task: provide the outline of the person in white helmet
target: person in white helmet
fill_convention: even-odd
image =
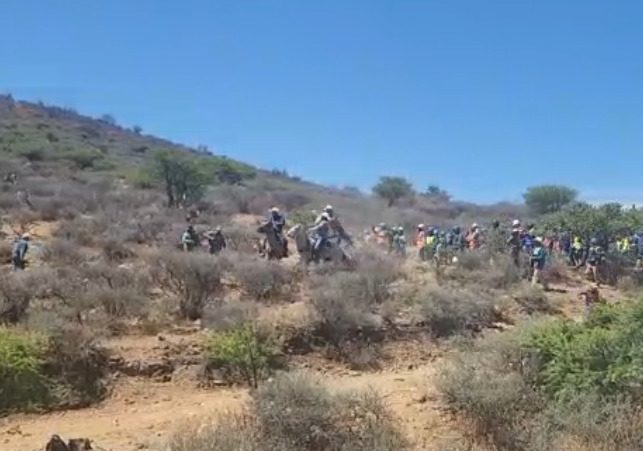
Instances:
[[[26,255],[29,248],[30,236],[28,233],[24,233],[15,245],[12,256],[12,262],[14,270],[23,270],[25,267],[26,259]]]
[[[314,224],[308,231],[312,233],[313,241],[313,245],[311,249],[311,257],[313,261],[318,262],[320,252],[323,246],[325,246],[327,241],[330,230],[330,216],[324,210],[318,217]]]
[[[287,253],[287,244],[283,231],[286,225],[286,221],[284,216],[282,215],[277,207],[271,207],[269,214],[269,221],[272,225],[274,231],[278,241],[282,244],[286,244],[286,255]]]

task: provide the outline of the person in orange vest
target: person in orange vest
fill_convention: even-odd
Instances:
[[[426,234],[424,228],[425,228],[424,224],[420,224],[417,226],[417,230],[415,238],[415,244],[418,249],[420,249],[424,247]]]
[[[466,239],[468,249],[471,250],[477,249],[479,245],[480,236],[480,232],[479,227],[477,223],[473,223],[469,232]]]

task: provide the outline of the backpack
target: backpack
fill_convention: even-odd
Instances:
[[[532,258],[537,260],[543,258],[545,254],[545,251],[544,247],[540,246],[536,247],[534,247],[532,251]]]

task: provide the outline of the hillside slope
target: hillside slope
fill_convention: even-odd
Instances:
[[[4,183],[0,197],[0,210],[8,211],[18,206],[15,196],[18,190],[27,190],[37,210],[48,209],[40,215],[44,220],[56,219],[54,212],[59,207],[73,208],[80,213],[92,213],[88,198],[103,198],[108,193],[114,193],[125,186],[130,186],[129,195],[147,199],[142,205],[152,206],[151,197],[162,203],[161,188],[137,180],[137,169],[145,166],[159,150],[177,151],[194,157],[215,158],[223,164],[231,165],[248,175],[239,186],[218,185],[207,191],[200,208],[218,216],[238,213],[263,215],[271,205],[277,205],[288,211],[304,208],[317,209],[331,203],[350,227],[364,228],[383,221],[412,227],[419,222],[447,223],[477,221],[492,217],[507,218],[522,213],[521,206],[505,204],[489,207],[480,207],[473,204],[423,196],[402,203],[397,207],[387,209],[384,202],[355,190],[324,187],[303,181],[282,170],[263,170],[220,156],[211,155],[205,148],[195,149],[143,133],[140,127],[126,128],[119,126],[113,118],[107,115],[97,119],[82,115],[71,109],[37,103],[18,101],[8,95],[0,97],[0,159]],[[18,186],[10,186],[8,176],[15,172],[18,177]]]

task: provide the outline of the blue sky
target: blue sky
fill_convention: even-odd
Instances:
[[[60,104],[93,115],[112,113],[122,125],[139,124],[148,132],[192,145],[207,144],[213,151],[267,168],[284,168],[307,179],[329,184],[369,188],[381,174],[410,177],[420,188],[435,183],[462,199],[483,202],[518,199],[526,186],[543,183],[565,183],[576,187],[590,200],[642,201],[640,167],[643,162],[643,1],[639,0],[342,0],[186,0],[51,0],[43,1],[3,0],[0,88],[18,97]]]

